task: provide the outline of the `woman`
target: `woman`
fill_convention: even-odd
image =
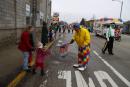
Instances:
[[[41,41],[44,47],[46,44],[47,42],[48,44],[48,33],[47,24],[44,20],[43,23],[42,32]]]

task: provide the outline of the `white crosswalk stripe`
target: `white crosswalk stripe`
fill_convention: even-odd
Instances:
[[[103,80],[108,80],[112,86],[113,87],[119,87],[117,85],[113,80],[108,74],[109,73],[107,73],[103,71],[95,71],[94,73],[101,86],[102,87],[107,87],[107,86]]]
[[[120,78],[128,87],[130,87],[130,81],[129,81],[122,75],[114,68],[106,61],[100,56],[99,55],[96,51],[93,51],[98,57],[99,58],[103,61],[106,65],[107,66]]]

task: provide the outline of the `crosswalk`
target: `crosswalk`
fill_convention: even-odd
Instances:
[[[114,66],[114,67],[109,63],[111,62],[104,60],[106,59],[102,57],[95,51],[99,51],[97,50],[92,50],[92,59],[93,57],[91,64],[90,66],[89,64],[89,69],[84,72],[81,72],[72,68],[73,67],[68,66],[70,68],[65,68],[63,67],[68,65],[66,65],[67,64],[61,63],[65,65],[62,65],[61,67],[57,67],[55,71],[57,72],[56,73],[52,75],[55,76],[53,75],[57,76],[53,79],[50,79],[46,82],[48,83],[52,82],[54,85],[53,87],[130,87],[130,82],[127,76],[128,76],[130,75],[126,75],[120,71],[121,72],[117,71],[120,70],[115,68],[118,68]],[[73,48],[72,52],[75,53],[76,53],[74,47],[70,46]],[[68,58],[65,59],[68,60],[66,59],[70,60],[71,62],[73,61]],[[45,87],[51,87],[50,85],[48,86],[42,86]],[[92,66],[93,63],[96,66]],[[59,86],[58,82],[61,82]],[[74,61],[72,64],[75,63]],[[59,71],[56,71],[57,69]],[[53,83],[57,82],[56,83],[56,84]],[[55,82],[54,80],[55,78]],[[62,85],[64,86],[61,86]]]
[[[104,80],[107,80],[112,87],[121,87],[116,84],[116,83],[109,74],[105,71],[98,70],[100,71],[94,71],[94,74],[101,87],[108,87],[106,83],[105,84]],[[124,84],[128,87],[130,87],[130,82],[122,75],[113,67],[106,61],[100,56],[99,55],[96,51],[93,51],[96,56],[98,56],[99,60],[100,58],[104,64],[108,67],[109,67],[112,72],[124,83],[126,83]],[[75,71],[75,75],[77,83],[77,87],[96,87],[91,77],[87,77],[89,78],[89,80],[88,82],[90,83],[86,83],[82,75],[79,71]],[[72,87],[71,78],[71,71],[59,71],[58,74],[58,78],[61,79],[66,79],[66,87]]]
[[[103,71],[94,71],[94,74],[96,78],[100,84],[101,87],[107,87],[107,84],[103,81],[106,80],[110,83],[112,87],[119,87],[115,82],[110,76],[107,72]],[[76,79],[77,87],[96,87],[96,84],[95,86],[94,82],[91,77],[88,77],[88,81],[89,79],[88,83],[86,82],[83,76],[80,71],[75,71],[75,75]],[[70,71],[58,71],[58,79],[65,79],[66,81],[66,87],[72,87],[72,82],[73,78],[72,80],[71,77],[72,72]]]
[[[63,87],[73,87],[72,83],[73,84],[76,84],[76,87],[116,87],[121,87],[119,83],[116,81],[120,80],[126,85],[122,87],[130,87],[130,82],[122,75],[112,66],[106,61],[95,51],[93,51],[93,52],[109,69],[110,67],[110,70],[111,71],[109,72],[102,70],[99,69],[92,72],[90,76],[87,77],[81,72],[77,70],[58,70],[57,74],[57,78],[56,79],[63,81],[65,81],[66,84],[64,85],[63,83]],[[114,75],[116,75],[114,76],[118,78],[118,80],[115,80],[113,76],[111,76],[111,73],[110,73],[111,72],[113,72]],[[47,87],[45,86],[39,86],[42,87]],[[47,79],[46,82],[42,82],[45,83],[47,83]],[[97,86],[97,84],[98,82],[99,85]],[[93,76],[92,78],[91,76],[92,74]],[[95,79],[96,79],[97,83],[96,81],[95,83]],[[85,74],[87,74],[86,72]],[[74,82],[76,83],[73,83]]]
[[[96,54],[95,55],[99,56],[97,57],[103,61],[101,62],[104,62],[106,66],[110,68],[112,71],[113,72],[125,83],[128,87],[130,87],[130,81],[129,81],[122,75],[113,67],[106,61],[95,51],[92,51]],[[116,85],[115,87],[117,87]]]

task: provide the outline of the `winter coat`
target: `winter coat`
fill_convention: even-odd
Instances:
[[[21,51],[26,52],[30,52],[28,51],[32,50],[32,46],[30,42],[30,36],[29,32],[25,31],[24,31],[21,36],[21,39],[18,47]]]

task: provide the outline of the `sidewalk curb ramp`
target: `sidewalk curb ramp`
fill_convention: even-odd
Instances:
[[[7,86],[8,87],[16,87],[25,76],[26,76],[27,72],[23,71],[21,71],[16,77],[15,79],[10,82]],[[54,41],[52,41],[52,42],[47,44],[45,49],[47,50],[48,49],[53,45]],[[33,66],[34,65],[34,61],[31,61],[33,62],[29,65]]]

